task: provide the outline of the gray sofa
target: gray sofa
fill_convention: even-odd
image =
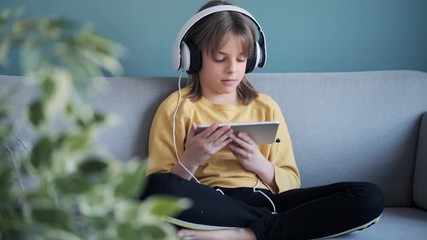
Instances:
[[[352,233],[337,239],[388,239],[404,240],[427,239],[427,73],[414,71],[372,71],[368,72],[322,73],[251,73],[249,77],[257,89],[273,97],[280,105],[287,121],[292,140],[296,158],[301,174],[303,187],[313,186],[341,181],[368,181],[376,183],[383,190],[386,200],[386,208],[379,223],[363,231]],[[126,160],[134,156],[146,157],[150,124],[158,104],[171,92],[177,89],[177,77],[145,78],[116,77],[108,79],[108,84],[104,90],[96,93],[93,101],[96,108],[117,116],[119,120],[116,125],[104,130],[100,136],[99,141],[102,146],[120,159]],[[26,148],[31,144],[31,135],[23,128],[19,133],[19,138],[11,148],[16,152]],[[14,107],[21,108],[32,95],[30,89],[13,96]],[[0,76],[0,87],[19,81],[20,77]]]

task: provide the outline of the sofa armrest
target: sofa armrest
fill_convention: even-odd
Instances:
[[[421,120],[417,151],[415,167],[414,184],[413,194],[414,200],[418,207],[423,208],[421,209],[427,210],[427,113],[425,113]]]

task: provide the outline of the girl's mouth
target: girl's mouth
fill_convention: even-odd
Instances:
[[[228,85],[231,85],[233,84],[238,81],[234,79],[224,79],[220,81]]]

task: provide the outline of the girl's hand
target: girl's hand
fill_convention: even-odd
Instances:
[[[232,134],[232,129],[228,126],[218,127],[218,123],[214,123],[200,133],[196,135],[196,130],[197,126],[193,121],[192,127],[186,141],[186,147],[181,159],[184,163],[184,161],[189,165],[197,168],[197,166],[208,159],[214,154],[226,146],[233,140],[229,139]]]
[[[271,189],[276,193],[278,189],[277,183],[275,181],[275,171],[273,165],[263,156],[255,142],[245,133],[240,132],[236,135],[232,134],[230,137],[233,141],[227,146],[244,168],[245,168],[249,171],[253,172],[259,177],[261,181],[270,186]]]
[[[231,137],[232,141],[228,146],[230,150],[239,161],[247,170],[252,172],[257,173],[259,170],[266,162],[269,163],[267,159],[263,156],[259,150],[258,146],[256,144],[246,133],[241,132],[236,135],[233,134]]]

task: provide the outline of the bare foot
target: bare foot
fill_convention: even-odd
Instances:
[[[186,229],[179,230],[178,235],[180,240],[215,240],[219,239],[224,240],[222,239],[245,240],[256,240],[255,236],[251,229],[247,228],[235,228],[237,229],[221,230],[205,231]]]

